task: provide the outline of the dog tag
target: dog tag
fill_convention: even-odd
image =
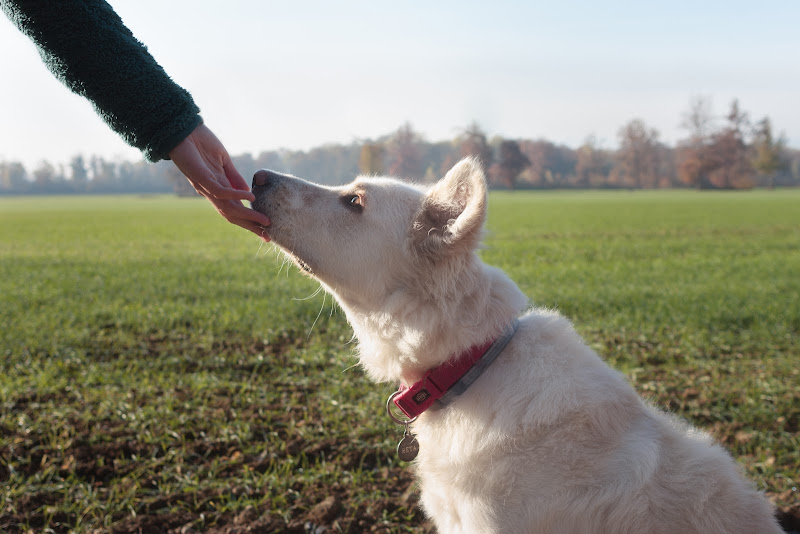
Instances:
[[[402,461],[409,462],[415,459],[419,451],[419,445],[416,437],[412,434],[408,433],[408,429],[406,427],[406,431],[400,443],[398,444],[397,451],[398,456]]]

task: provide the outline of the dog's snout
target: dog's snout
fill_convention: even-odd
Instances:
[[[275,186],[283,181],[293,178],[291,176],[267,169],[260,169],[254,173],[252,184],[252,190],[257,188],[264,190]]]
[[[272,172],[262,169],[255,172],[252,182],[252,187],[261,187],[266,186],[271,177]]]

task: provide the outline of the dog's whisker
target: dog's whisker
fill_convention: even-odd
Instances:
[[[296,297],[292,297],[293,302],[294,301],[304,301],[309,300],[315,297],[321,292],[323,291],[323,287],[320,285],[312,294],[306,297],[300,298]],[[325,298],[323,295],[323,303]]]
[[[315,326],[321,315],[325,305],[327,293],[323,292],[323,296],[322,303],[320,309],[309,330],[307,336],[307,342],[310,338],[310,336]],[[312,296],[319,294],[323,289],[322,284],[318,289]]]
[[[255,257],[258,258],[265,243],[264,241],[259,239],[259,246],[255,254]]]
[[[342,375],[343,374],[352,370],[358,367],[359,365],[360,364],[356,363],[352,365],[343,369],[342,371]]]

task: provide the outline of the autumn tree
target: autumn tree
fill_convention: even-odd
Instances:
[[[561,187],[567,184],[570,177],[574,175],[576,160],[575,151],[567,147],[555,144],[545,140],[538,140],[534,141],[519,141],[521,152],[528,158],[530,165],[521,175],[520,180],[536,187]]]
[[[423,176],[424,172],[421,147],[421,136],[415,132],[410,123],[404,123],[391,137],[388,142],[388,162],[389,174],[397,177],[409,179],[419,179]]]
[[[384,171],[383,161],[384,153],[384,149],[381,144],[372,142],[367,142],[362,145],[359,158],[359,173],[366,175],[381,175]]]
[[[253,162],[253,168],[257,169],[261,168],[265,169],[269,169],[277,171],[287,170],[283,155],[280,151],[261,151]],[[239,166],[236,162],[236,158],[234,158],[234,162]]]
[[[620,148],[617,155],[617,173],[621,183],[629,184],[639,188],[652,188],[657,186],[658,179],[660,144],[658,140],[659,134],[657,130],[650,128],[640,119],[635,119],[621,128],[619,134]]]
[[[43,160],[33,172],[34,185],[37,188],[44,191],[51,187],[56,180],[56,171],[54,166],[49,161]]]
[[[753,186],[753,169],[749,155],[749,150],[746,139],[750,127],[747,114],[740,109],[738,101],[734,99],[727,117],[725,126],[719,131],[712,135],[708,158],[710,162],[708,176],[709,181],[714,187],[726,189],[741,188],[748,188]]]
[[[730,189],[752,187],[753,168],[750,162],[749,151],[746,139],[749,128],[749,120],[746,114],[739,108],[739,102],[735,99],[731,104],[731,108],[727,115],[725,124],[718,130],[710,134],[708,140],[703,148],[701,160],[703,164],[700,168],[700,187],[720,189]]]
[[[539,140],[535,141],[523,141],[521,145],[521,149],[528,159],[530,163],[529,167],[526,171],[526,181],[530,184],[536,186],[547,186],[549,181],[547,174],[552,160],[554,159],[555,145],[548,141]]]
[[[493,162],[493,151],[487,140],[486,134],[477,122],[473,122],[460,134],[456,141],[459,147],[460,158],[469,156],[473,156],[479,159],[484,169],[489,169]]]
[[[427,183],[433,183],[439,180],[443,176],[461,159],[459,153],[457,140],[446,140],[432,143],[423,143],[421,148],[423,149],[423,165],[426,167],[422,182]]]
[[[117,168],[113,161],[108,161],[101,157],[93,156],[89,161],[89,169],[91,176],[90,188],[94,190],[103,190],[112,191],[117,188],[118,183]]]
[[[709,98],[698,96],[692,98],[689,111],[684,114],[681,126],[689,131],[689,138],[679,143],[676,150],[677,170],[679,180],[688,185],[700,188],[705,187],[707,180],[707,175],[712,165],[710,158],[709,148],[714,125],[711,102]]]
[[[12,192],[19,192],[25,190],[29,184],[27,172],[24,166],[18,162],[6,162],[0,162],[0,190]]]
[[[511,140],[502,140],[499,145],[497,162],[490,167],[489,175],[491,183],[507,188],[512,189],[516,187],[518,178],[521,172],[525,169],[530,166],[530,160],[522,153],[518,142]]]
[[[70,178],[74,186],[79,190],[85,189],[88,179],[88,174],[85,162],[83,156],[79,154],[72,158],[69,165],[71,171]]]
[[[575,176],[575,185],[582,188],[586,188],[591,186],[604,183],[607,179],[612,166],[611,158],[607,151],[602,150],[597,146],[597,142],[594,136],[590,136],[585,141],[582,146],[577,149],[576,153]]]
[[[681,180],[686,183],[701,188],[716,188],[727,189],[752,187],[754,171],[751,155],[751,146],[747,143],[751,128],[747,114],[740,109],[738,101],[734,100],[722,126],[715,128],[708,100],[698,100],[693,103],[692,111],[685,116],[684,125],[690,132],[689,139],[680,143],[676,152],[678,163],[678,173]]]
[[[683,116],[681,126],[690,132],[690,143],[703,144],[707,141],[714,131],[714,118],[711,99],[707,97],[701,96],[695,96],[690,101],[690,108]]]
[[[764,117],[757,125],[755,130],[753,143],[754,155],[752,161],[752,166],[761,176],[765,177],[770,188],[774,188],[775,177],[776,173],[781,169],[785,167],[785,163],[783,159],[783,153],[785,144],[785,140],[782,136],[775,140],[773,136],[771,124],[769,118]]]

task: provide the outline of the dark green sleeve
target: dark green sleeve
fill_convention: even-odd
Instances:
[[[101,0],[0,0],[0,6],[13,23],[35,42],[46,65],[70,90],[90,100],[103,120],[129,144],[141,150],[150,162],[168,158],[168,153],[202,122],[198,109],[188,92],[173,82],[107,3]]]

